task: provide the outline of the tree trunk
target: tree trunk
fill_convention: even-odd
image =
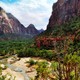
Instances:
[[[60,61],[59,63],[59,80],[62,80],[62,75],[61,70]]]
[[[77,67],[75,65],[75,80],[78,80],[77,71]]]
[[[64,63],[63,66],[62,70],[63,68],[63,74],[65,78],[64,66]]]

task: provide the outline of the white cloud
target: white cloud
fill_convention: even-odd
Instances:
[[[2,6],[6,11],[12,13],[17,19],[18,17],[18,19],[23,25],[27,27],[28,25],[32,23],[33,24],[35,25],[37,29],[42,29],[40,28],[46,29],[46,27],[48,23],[49,18],[51,14],[52,8],[53,3],[57,1],[58,0],[49,0],[51,1],[47,0],[22,0],[18,1],[16,3],[10,4],[8,2],[8,4],[1,2],[0,1],[0,6]]]

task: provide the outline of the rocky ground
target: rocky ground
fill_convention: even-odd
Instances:
[[[15,80],[26,80],[25,77],[28,77],[34,79],[34,77],[35,77],[37,73],[36,70],[30,67],[26,67],[29,65],[25,62],[29,61],[30,57],[26,58],[17,59],[16,61],[16,57],[14,60],[14,57],[11,57],[7,59],[8,64],[6,65],[9,67],[2,71],[3,76],[4,75],[9,74],[8,77],[11,75],[12,77],[13,78],[9,80],[13,80],[15,77]],[[23,71],[23,72],[22,73],[22,71]]]
[[[45,59],[35,58],[26,57],[28,58],[21,58],[19,59],[18,57],[14,56],[11,57],[7,59],[7,65],[6,63],[7,68],[2,71],[3,76],[4,75],[8,74],[8,78],[12,77],[11,78],[10,80],[14,80],[15,77],[15,80],[29,80],[31,79],[29,78],[34,79],[37,74],[36,69],[35,69],[33,65],[33,67],[28,65],[30,64],[26,62],[28,62],[31,58],[32,59],[35,61],[45,61]],[[10,79],[5,79],[8,80]],[[10,75],[11,75],[11,76],[10,77]]]

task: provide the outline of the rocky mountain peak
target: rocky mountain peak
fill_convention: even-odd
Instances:
[[[36,27],[32,24],[31,24],[27,27],[30,28],[34,28]]]
[[[26,29],[27,33],[29,34],[33,34],[34,35],[39,34],[39,32],[35,27],[33,24],[30,24]]]

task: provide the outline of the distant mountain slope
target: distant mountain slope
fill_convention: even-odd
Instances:
[[[0,35],[5,34],[6,35],[7,33],[7,37],[9,37],[10,39],[9,35],[12,37],[10,38],[15,37],[13,38],[18,37],[20,37],[18,36],[23,37],[24,35],[25,38],[29,38],[35,36],[39,34],[39,32],[35,27],[33,24],[31,24],[26,28],[27,27],[23,27],[25,26],[21,24],[18,19],[14,17],[11,13],[7,13],[2,9],[4,8],[0,7]],[[16,36],[14,37],[14,34]],[[11,35],[12,33],[12,36]]]
[[[45,32],[44,31],[46,30],[41,29],[37,31],[39,31],[39,33]]]
[[[31,35],[35,35],[39,34],[39,32],[35,27],[33,24],[31,24],[26,28],[26,32]]]
[[[12,33],[21,34],[25,35],[26,34],[25,27],[18,21],[19,20],[15,18],[11,13],[7,13],[7,15],[10,21],[10,23],[12,27]]]

